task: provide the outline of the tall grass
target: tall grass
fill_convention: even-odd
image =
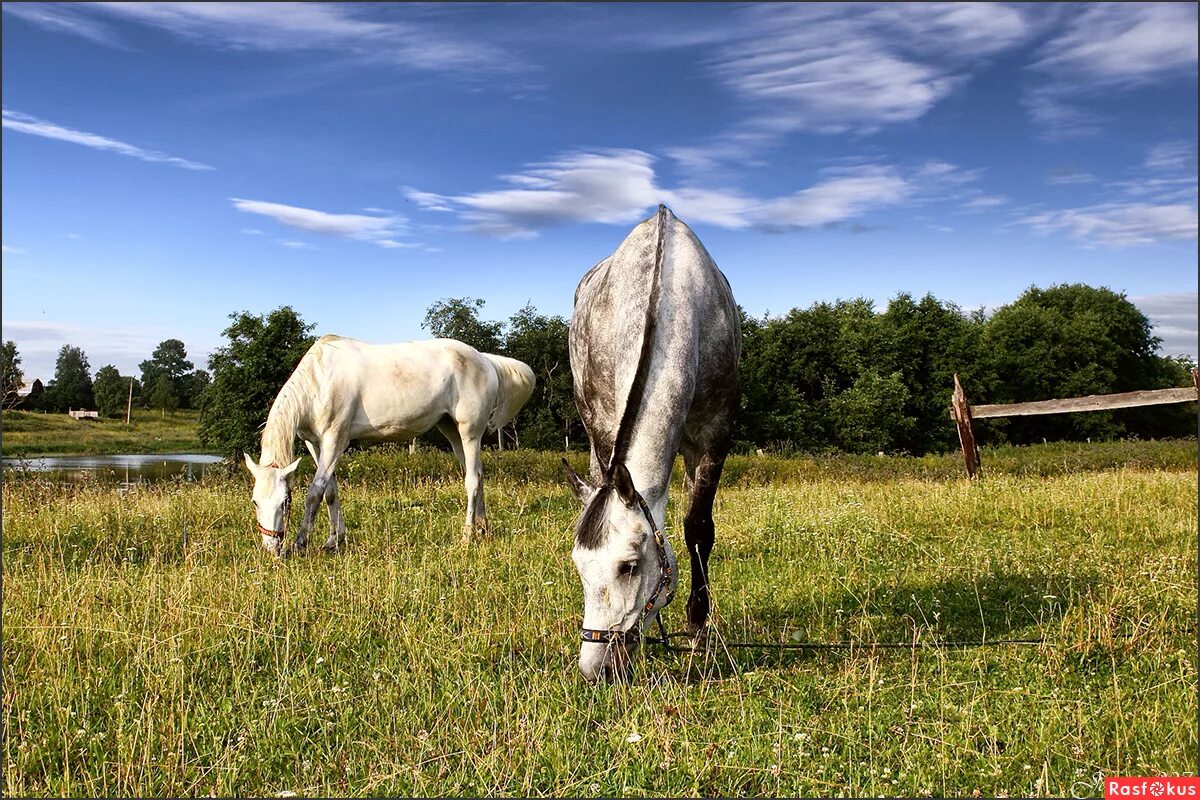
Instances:
[[[779,652],[710,648],[687,656],[650,652],[630,686],[586,686],[576,671],[581,594],[569,556],[575,501],[558,476],[557,455],[519,452],[485,456],[491,535],[464,547],[456,542],[465,499],[451,460],[443,454],[370,451],[349,455],[339,484],[350,540],[345,553],[273,562],[258,550],[244,475],[121,491],[96,485],[65,489],[26,475],[6,475],[3,485],[4,790],[9,794],[156,795],[756,795],[1097,795],[1096,774],[1190,773],[1196,764],[1196,455],[1194,442],[1127,445],[1125,466],[1116,451],[1046,449],[984,455],[987,478],[972,485],[942,462],[911,459],[734,459],[716,506],[718,537],[711,565],[715,631],[730,640],[858,642],[855,651]],[[884,651],[871,642],[1045,638],[1041,646]],[[674,486],[667,535],[681,548],[681,486]],[[666,614],[669,627],[679,628],[686,585]]]

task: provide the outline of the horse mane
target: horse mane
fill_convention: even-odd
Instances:
[[[339,337],[322,337],[308,351],[280,390],[272,404],[261,437],[261,449],[260,464],[282,467],[290,463],[293,459],[297,428],[309,402],[317,393],[317,383],[313,368],[320,359],[318,348],[330,339]]]
[[[644,395],[649,365],[651,358],[657,321],[656,313],[660,292],[667,207],[660,203],[657,214],[657,237],[655,259],[638,363],[614,441],[614,445],[609,463],[604,472],[603,481],[582,512],[576,527],[576,543],[586,549],[595,549],[604,543],[606,531],[604,509],[610,496],[615,490],[612,480],[614,466],[623,462],[632,439],[632,430]]]
[[[665,205],[660,204],[656,215],[657,235],[655,261],[652,272],[650,292],[647,304],[642,343],[635,373],[615,437],[610,461],[605,471],[605,484],[610,482],[614,466],[624,460],[631,442],[634,423],[644,394],[648,370],[653,348],[657,317],[656,312],[661,289],[661,272],[663,259],[667,209]]]

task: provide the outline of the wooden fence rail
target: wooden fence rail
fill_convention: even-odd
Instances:
[[[972,424],[973,419],[1093,411],[1197,401],[1200,391],[1200,379],[1197,375],[1197,369],[1192,369],[1193,388],[1172,388],[1017,403],[971,406],[967,401],[957,373],[954,374],[954,390],[951,401],[950,414],[957,427],[967,473],[973,479],[980,471],[980,459]]]

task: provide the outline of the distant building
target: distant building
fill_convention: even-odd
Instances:
[[[77,420],[90,419],[99,419],[99,413],[95,410],[69,410],[69,415]]]

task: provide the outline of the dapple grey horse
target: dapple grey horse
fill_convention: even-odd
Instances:
[[[585,678],[628,679],[630,662],[644,630],[672,597],[677,580],[674,555],[661,532],[675,453],[683,453],[689,502],[684,523],[684,538],[690,558],[691,588],[686,610],[689,631],[698,636],[706,625],[710,607],[707,564],[714,540],[713,501],[731,440],[732,424],[740,399],[739,372],[741,335],[738,311],[728,282],[692,230],[661,204],[654,216],[638,224],[613,254],[585,273],[576,290],[569,340],[574,396],[590,440],[590,477],[585,480],[563,463],[573,490],[584,507],[577,521],[572,556],[584,586],[584,620],[579,666]]]

